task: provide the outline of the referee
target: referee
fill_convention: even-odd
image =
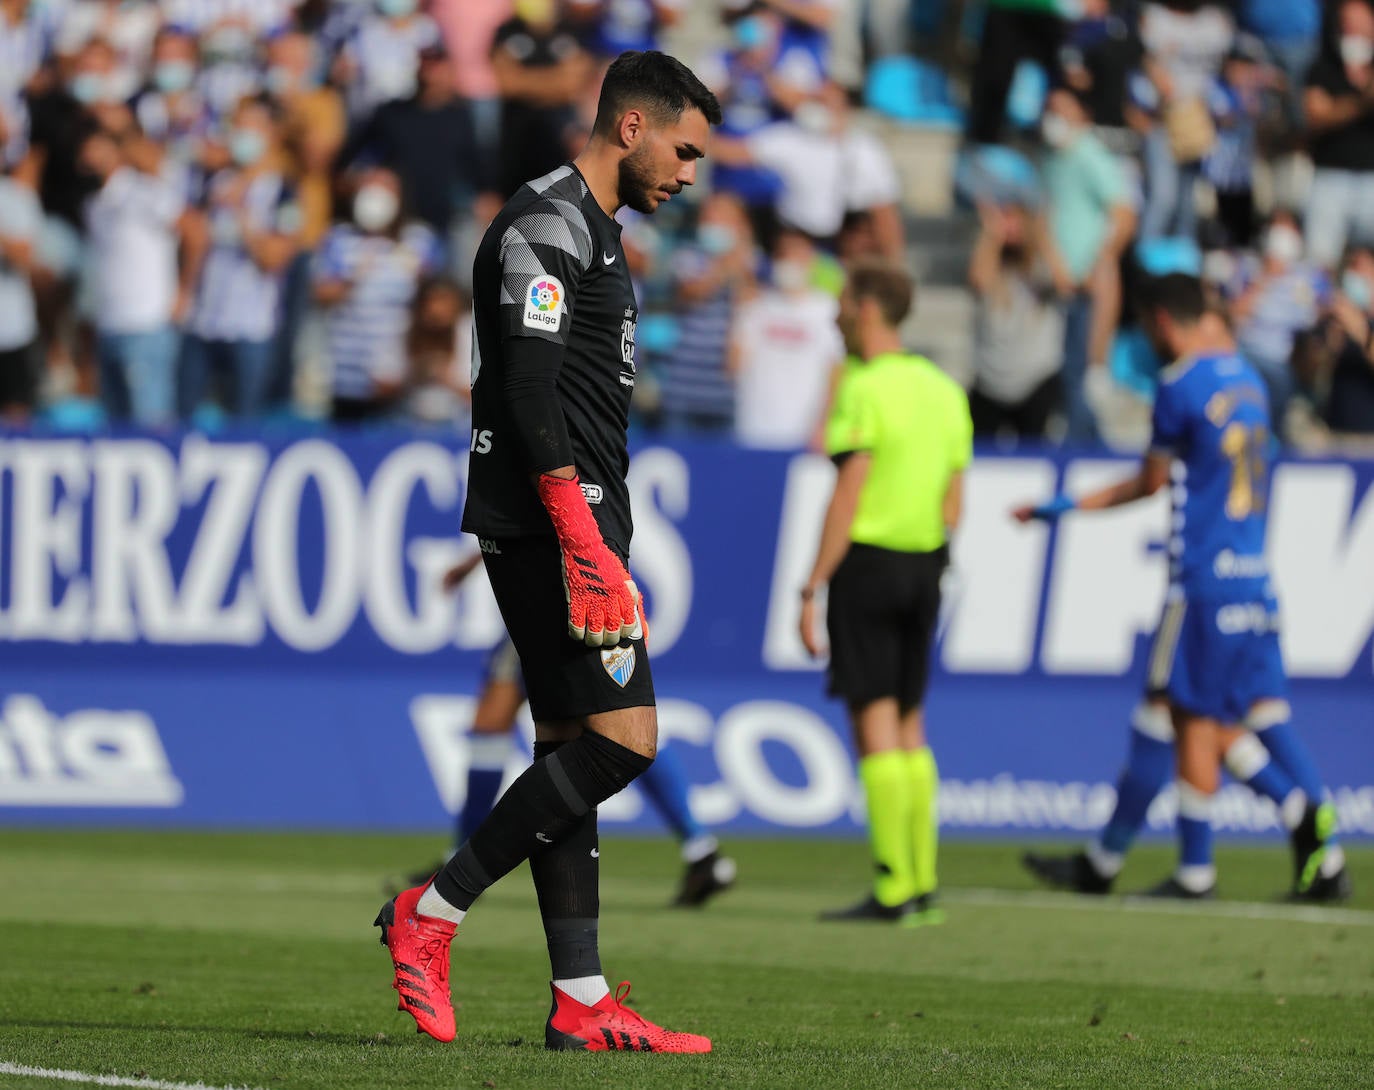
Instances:
[[[837,318],[851,358],[839,383],[826,431],[826,449],[839,468],[812,573],[801,591],[800,636],[811,656],[824,653],[816,638],[816,592],[829,583],[827,626],[830,644],[829,688],[848,705],[867,805],[870,844],[876,872],[871,894],[852,907],[824,913],[821,919],[941,922],[935,907],[938,773],[925,737],[922,704],[940,601],[940,580],[948,561],[947,534],[958,524],[962,503],[962,472],[971,459],[972,426],[965,392],[926,359],[903,351],[898,328],[911,309],[914,288],[908,274],[891,264],[867,262],[852,267]]]
[[[655,696],[642,625],[640,597],[626,570],[633,525],[626,482],[628,414],[636,378],[635,341],[637,304],[615,214],[623,205],[647,215],[692,182],[720,107],[711,92],[680,62],[660,52],[626,52],[606,70],[591,139],[577,160],[521,187],[489,226],[475,258],[473,394],[468,491],[462,528],[478,537],[492,589],[521,661],[536,737],[533,761],[434,879],[386,903],[376,921],[393,960],[393,986],[420,1031],[447,1042],[456,1034],[448,980],[450,944],[457,926],[483,891],[528,858],[540,909],[554,979],[545,1046],[555,1049],[708,1052],[706,1037],[665,1031],[623,1004],[627,986],[610,995],[598,952],[599,881],[596,807],[649,768],[658,746]]]

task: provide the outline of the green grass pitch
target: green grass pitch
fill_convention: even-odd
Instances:
[[[731,842],[740,866],[739,887],[700,912],[664,909],[678,874],[676,850],[664,840],[603,841],[603,956],[610,981],[634,980],[633,1002],[656,1022],[713,1036],[712,1056],[548,1054],[541,1048],[548,972],[533,894],[523,869],[497,885],[475,909],[454,947],[453,979],[460,1037],[448,1046],[420,1037],[395,1006],[387,957],[372,927],[384,875],[425,862],[438,842],[416,837],[9,831],[0,832],[0,1064],[263,1090],[684,1088],[1129,1087],[1374,1087],[1374,851],[1350,851],[1358,897],[1340,910],[1293,909],[1274,902],[1289,868],[1280,846],[1222,848],[1219,859],[1225,900],[1210,906],[1152,906],[1034,892],[1015,862],[1020,845],[949,842],[941,859],[948,922],[920,929],[816,923],[815,914],[863,892],[867,867],[861,842],[801,840]],[[1173,849],[1153,844],[1133,855],[1123,886],[1138,890],[1168,872]],[[0,1073],[4,1090],[45,1090],[73,1083]]]

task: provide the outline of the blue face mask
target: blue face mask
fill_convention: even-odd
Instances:
[[[158,90],[168,94],[181,92],[190,87],[194,80],[195,68],[189,61],[167,61],[156,65],[153,72],[153,81]]]
[[[1374,287],[1366,277],[1352,270],[1347,270],[1342,274],[1341,289],[1344,295],[1357,307],[1363,312],[1370,313],[1374,308]]]
[[[101,101],[105,95],[106,81],[104,77],[95,73],[82,73],[73,77],[69,86],[70,93],[78,102],[87,105]]]
[[[385,16],[397,18],[407,16],[413,13],[417,7],[417,0],[377,0],[378,9]]]
[[[736,240],[735,231],[727,225],[723,224],[706,223],[699,226],[697,232],[698,243],[705,252],[713,256],[717,256],[727,253],[734,247]]]
[[[237,165],[244,167],[252,165],[261,159],[267,150],[267,139],[260,131],[249,129],[233,129],[229,135],[228,146],[231,157]]]

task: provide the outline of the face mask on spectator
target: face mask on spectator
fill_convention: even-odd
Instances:
[[[292,70],[283,66],[271,66],[264,75],[264,85],[267,91],[274,96],[281,96],[296,88],[303,81],[298,79],[297,74]]]
[[[810,268],[807,263],[791,260],[778,260],[773,263],[772,270],[772,280],[775,287],[784,292],[792,292],[799,291],[805,288],[809,282],[810,274]]]
[[[1072,143],[1076,135],[1076,130],[1073,124],[1068,119],[1057,113],[1049,113],[1044,116],[1041,125],[1041,134],[1044,141],[1049,147],[1059,150],[1066,148]]]
[[[417,0],[377,0],[378,9],[384,16],[400,18],[411,14],[417,9]]]
[[[793,116],[795,123],[801,128],[811,133],[823,135],[828,134],[834,130],[834,116],[831,110],[820,102],[808,101],[800,104],[796,109]]]
[[[237,26],[226,26],[213,31],[204,42],[204,50],[207,63],[239,63],[251,60],[254,47],[253,39],[249,32]]]
[[[167,61],[156,64],[152,77],[156,86],[161,92],[168,94],[178,93],[190,87],[194,80],[195,68],[189,61]]]
[[[369,232],[381,231],[393,223],[399,211],[399,199],[394,191],[384,186],[376,185],[363,185],[353,199],[353,216],[356,224],[363,230]]]
[[[1293,264],[1301,258],[1303,251],[1303,240],[1301,234],[1294,228],[1285,224],[1278,224],[1270,227],[1265,237],[1264,252],[1266,257],[1284,265]]]
[[[69,86],[70,93],[82,104],[89,105],[110,99],[110,79],[97,73],[86,72],[77,74],[72,79]]]
[[[228,141],[230,156],[237,165],[244,167],[249,166],[259,161],[267,151],[267,141],[265,136],[257,130],[237,128],[231,131]]]
[[[725,224],[706,223],[699,225],[697,233],[698,241],[702,249],[710,255],[717,256],[727,253],[736,245],[736,234],[734,229]]]
[[[1363,312],[1368,313],[1374,308],[1374,287],[1364,275],[1348,268],[1342,275],[1341,284],[1341,290],[1350,302]]]
[[[1374,60],[1374,41],[1361,35],[1343,35],[1340,40],[1340,51],[1343,62],[1349,67],[1366,67]]]

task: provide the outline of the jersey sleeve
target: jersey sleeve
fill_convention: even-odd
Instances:
[[[547,207],[536,206],[513,221],[502,236],[500,251],[502,285],[500,305],[502,339],[535,338],[566,346],[575,307],[577,287],[592,258],[591,234],[579,211],[574,219],[551,204]]]
[[[953,391],[951,403],[952,424],[949,454],[951,472],[962,472],[972,460],[973,450],[973,427],[967,394],[957,385]]]
[[[878,420],[868,383],[864,381],[864,371],[848,363],[837,387],[832,408],[825,427],[825,451],[832,458],[840,458],[849,454],[871,450],[877,441]]]
[[[1160,382],[1152,412],[1152,435],[1149,449],[1151,453],[1172,456],[1180,454],[1185,434],[1185,423],[1181,393],[1177,383]]]

